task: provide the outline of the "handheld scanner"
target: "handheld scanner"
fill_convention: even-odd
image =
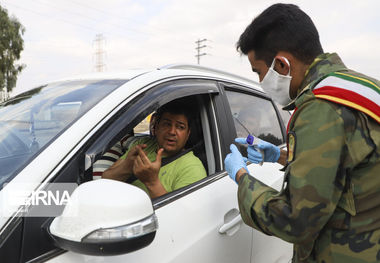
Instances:
[[[249,134],[246,140],[246,141],[249,145],[253,145],[254,139],[254,137],[250,134]]]
[[[263,165],[264,157],[264,153],[265,155],[264,151],[256,147],[258,143],[259,144],[260,143],[260,139],[256,137],[252,136],[254,135],[249,134],[246,139],[247,144],[251,145],[252,146],[261,153],[263,160],[258,164],[262,166]]]
[[[259,151],[262,155],[263,161],[258,164],[262,165],[263,164],[264,158],[264,151],[260,149],[259,149],[255,146],[260,143],[260,139],[257,137],[253,136],[250,132],[240,120],[239,121],[238,114],[236,113],[234,113],[233,116],[237,122],[238,123],[243,127],[243,129],[247,131],[248,135],[246,139],[247,144],[251,146],[255,147],[255,149]]]

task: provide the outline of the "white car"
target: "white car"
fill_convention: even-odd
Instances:
[[[16,96],[0,106],[0,262],[8,262],[182,262],[289,262],[292,256],[292,245],[277,238],[265,235],[247,226],[242,222],[238,208],[236,183],[231,180],[224,169],[224,159],[236,137],[245,137],[250,133],[278,145],[284,144],[289,113],[281,110],[262,90],[258,83],[229,73],[192,65],[172,65],[152,70],[137,70],[118,75],[95,75],[50,83]],[[92,180],[93,164],[111,147],[126,134],[134,131],[138,135],[137,127],[146,121],[147,117],[165,103],[184,96],[197,107],[196,119],[193,123],[188,147],[198,147],[193,151],[202,160],[207,172],[207,177],[193,184],[152,200],[140,189],[130,184],[106,179]],[[42,216],[34,211],[42,211],[31,201],[37,191],[45,191],[51,184],[78,185],[59,214]],[[264,163],[264,165],[249,164],[251,174],[279,191],[283,181],[283,175],[278,164]],[[20,189],[24,193],[19,204],[8,198]],[[41,204],[46,211],[50,211],[49,205]]]

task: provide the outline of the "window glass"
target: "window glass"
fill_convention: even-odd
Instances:
[[[40,150],[42,148],[49,144],[61,133],[108,94],[128,80],[81,80],[79,81],[67,81],[54,83],[31,90],[14,97],[0,105],[0,127],[1,131],[0,138],[0,177],[0,185],[10,179],[11,177],[19,168],[33,160]]]
[[[252,133],[251,134],[276,145],[280,145],[283,141],[282,135],[276,112],[271,101],[244,93],[230,91],[226,91],[227,96],[230,106],[234,121],[237,134],[238,137],[247,137],[248,133]]]
[[[151,129],[150,124],[151,126],[151,121],[153,113],[151,113],[138,124],[134,127],[133,132],[134,130],[134,134],[144,134],[148,135],[151,134]]]
[[[202,119],[201,112],[203,108],[203,101],[199,98],[194,96],[180,98],[182,104],[190,109],[190,116],[189,127],[191,130],[189,137],[183,136],[187,139],[183,148],[182,148],[172,156],[163,158],[161,162],[161,168],[159,174],[159,178],[165,189],[169,192],[175,191],[192,184],[206,177],[208,171],[215,172],[215,163],[213,149],[205,147],[203,129],[206,128],[205,123],[208,119]],[[155,146],[158,141],[157,137],[152,137],[148,134],[154,134],[155,130],[149,125],[155,122],[155,112],[149,112],[147,108],[142,108],[137,111],[142,112],[135,119],[129,120],[128,116],[124,117],[128,120],[118,120],[117,123],[121,122],[127,125],[125,128],[126,133],[119,133],[110,140],[117,142],[103,153],[97,152],[95,161],[92,167],[92,180],[100,179],[105,171],[110,167],[137,143],[146,144],[145,153],[150,161],[154,162],[156,156],[152,150],[156,151]],[[141,181],[137,181],[137,177],[132,176],[124,180],[139,187],[144,190],[148,191]],[[181,161],[173,163],[192,150],[192,154],[187,155],[186,162]],[[160,139],[170,138],[169,132],[160,132],[164,137]],[[210,143],[210,132],[206,132],[207,140]],[[160,127],[166,130],[165,126],[157,126],[157,131]],[[103,150],[102,147],[97,150]],[[128,109],[133,111],[136,109]],[[206,129],[210,129],[208,125]],[[160,142],[165,144],[165,141]]]

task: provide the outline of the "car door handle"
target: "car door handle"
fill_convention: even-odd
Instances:
[[[242,219],[240,213],[239,214],[224,224],[219,228],[219,233],[222,234],[226,234],[229,236],[231,236],[235,234],[240,228],[241,222],[242,224]]]

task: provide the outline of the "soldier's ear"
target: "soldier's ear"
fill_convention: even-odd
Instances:
[[[275,63],[274,68],[278,73],[282,75],[286,75],[290,74],[290,63],[288,59],[286,57],[277,55],[275,58]]]

